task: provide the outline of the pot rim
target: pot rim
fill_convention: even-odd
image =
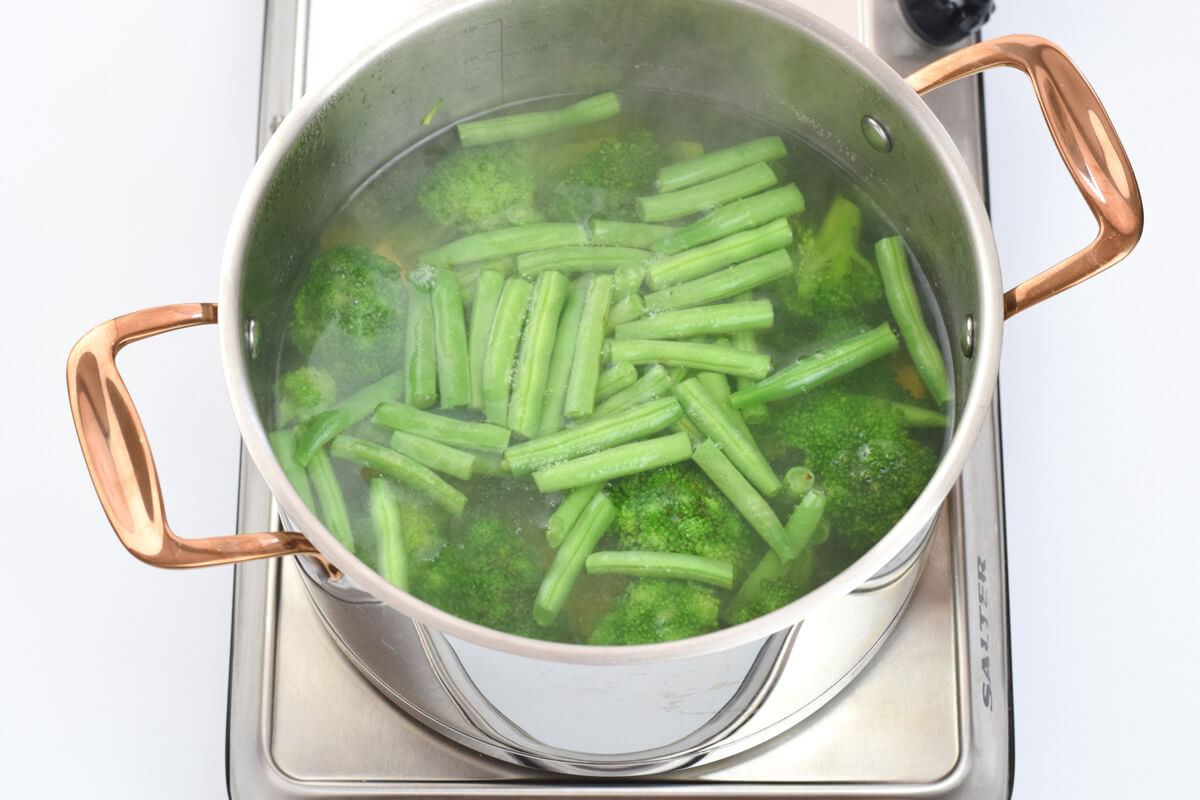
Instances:
[[[782,608],[736,626],[677,641],[633,646],[595,646],[534,640],[488,628],[447,613],[390,584],[340,544],[301,499],[272,452],[262,420],[255,409],[244,356],[244,333],[240,312],[242,268],[257,210],[277,169],[312,119],[351,81],[403,41],[479,3],[442,0],[365,51],[320,89],[305,94],[271,137],[250,174],[238,202],[223,253],[219,283],[219,305],[228,310],[218,320],[221,357],[231,404],[247,451],[280,506],[322,555],[365,591],[384,604],[443,633],[518,656],[583,664],[632,664],[694,657],[758,641],[799,622],[829,601],[862,587],[922,534],[957,481],[985,420],[998,376],[1003,315],[1003,296],[998,255],[984,202],[960,154],[936,116],[897,72],[860,42],[802,8],[770,0],[738,0],[734,3],[826,42],[865,77],[887,93],[934,150],[967,217],[979,272],[973,376],[951,440],[928,484],[902,518],[871,549],[829,581]]]

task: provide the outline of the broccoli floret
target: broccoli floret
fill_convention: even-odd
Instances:
[[[849,394],[836,387],[824,387],[796,398],[786,410],[772,416],[776,434],[781,443],[800,451],[804,463],[814,470],[827,495],[826,513],[835,531],[847,538],[853,551],[860,554],[870,547],[899,520],[928,482],[939,461],[935,451],[911,438],[900,414],[886,399]]]
[[[632,645],[671,641],[704,634],[717,629],[720,603],[716,591],[712,588],[696,582],[661,578],[640,578],[630,583],[617,601],[615,608],[597,621],[588,642],[594,645]]]
[[[787,564],[783,564],[773,552],[769,550],[740,588],[730,604],[727,613],[727,621],[732,625],[740,624],[780,608],[800,597],[813,587],[814,557],[811,550],[806,550]]]
[[[512,225],[540,221],[541,217],[533,208],[535,186],[534,169],[528,150],[520,145],[498,144],[459,150],[439,161],[426,176],[420,185],[418,197],[421,208],[430,219],[442,225],[471,233]]]
[[[619,549],[682,553],[708,557],[730,562],[734,567],[735,575],[740,575],[756,551],[758,538],[738,511],[703,472],[691,462],[682,462],[619,480],[610,487],[608,494],[619,510],[613,528],[617,532]]]
[[[659,168],[665,163],[663,151],[649,130],[638,130],[619,140],[604,142],[563,173],[555,176],[545,188],[541,205],[548,219],[556,221],[585,221],[593,216],[608,219],[636,219],[634,200],[637,196],[650,193]]]
[[[401,528],[406,550],[412,561],[417,562],[431,561],[437,557],[446,542],[445,534],[449,521],[448,513],[436,505],[424,494],[401,484],[395,484],[394,490],[399,502]]]
[[[394,263],[361,247],[340,246],[315,258],[294,302],[294,312],[289,331],[293,343],[311,365],[327,370],[344,389],[352,390],[397,369],[403,360],[404,304],[403,275]]]
[[[336,399],[337,389],[336,382],[328,371],[310,366],[306,366],[291,371],[283,375],[280,380],[278,394],[279,398],[278,425],[286,425],[295,419],[304,420],[330,407]]]

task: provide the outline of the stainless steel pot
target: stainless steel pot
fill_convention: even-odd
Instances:
[[[973,444],[995,391],[1003,319],[1091,276],[1125,257],[1140,235],[1143,214],[1135,177],[1105,111],[1087,83],[1057,47],[1034,37],[1005,37],[961,50],[904,79],[859,44],[788,3],[759,0],[611,0],[601,3],[560,0],[432,2],[422,16],[354,63],[332,84],[307,96],[277,130],[248,181],[229,235],[220,281],[220,339],[227,384],[245,444],[294,531],[182,540],[169,529],[148,442],[113,359],[124,344],[178,327],[218,321],[215,304],[191,304],[149,309],[106,322],[80,339],[67,364],[74,422],[98,493],[114,530],[135,556],[162,567],[190,567],[301,553],[310,594],[336,640],[372,682],[434,728],[489,755],[562,772],[616,776],[656,772],[734,754],[780,732],[820,706],[864,665],[900,615],[920,572],[930,529]],[[445,118],[460,119],[517,99],[615,88],[677,92],[735,108],[803,137],[854,175],[899,228],[925,270],[954,378],[954,431],[941,465],[913,507],[875,547],[831,581],[785,608],[736,627],[684,641],[625,648],[600,648],[527,640],[462,621],[395,589],[345,550],[301,501],[271,452],[261,420],[270,391],[251,364],[278,351],[289,301],[306,268],[303,258],[321,229],[350,193],[398,153],[427,134],[420,118],[442,96]],[[998,64],[1028,72],[1064,162],[1100,224],[1097,238],[1081,251],[1004,294],[985,207],[956,151],[918,94]]]

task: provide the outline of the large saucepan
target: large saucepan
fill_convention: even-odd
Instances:
[[[433,728],[489,755],[562,772],[621,775],[656,772],[738,752],[777,733],[817,707],[865,663],[902,611],[920,571],[929,531],[974,442],[995,391],[1003,320],[1109,267],[1130,252],[1142,230],[1142,210],[1136,180],[1106,112],[1085,80],[1057,46],[1031,36],[1004,37],[960,50],[904,79],[854,40],[787,3],[768,0],[480,0],[432,3],[419,19],[358,60],[332,84],[305,97],[278,129],[249,178],[230,232],[220,279],[220,305],[197,303],[149,309],[109,321],[85,335],[70,354],[67,379],[78,436],[105,512],[122,541],[138,558],[161,567],[192,567],[299,553],[311,596],[335,638],[369,679]],[[910,510],[876,546],[827,584],[776,612],[735,627],[684,641],[627,648],[601,648],[534,641],[483,628],[441,612],[388,584],[342,547],[300,499],[273,455],[262,422],[269,390],[254,361],[278,352],[286,310],[306,267],[304,257],[324,224],[355,188],[402,149],[426,135],[422,114],[444,96],[443,119],[459,119],[516,99],[623,88],[675,91],[742,110],[808,140],[854,174],[900,230],[925,270],[954,377],[953,436],[935,476]],[[117,350],[133,341],[177,328],[217,322],[227,385],[244,442],[293,531],[181,540],[168,527],[152,456],[132,401],[113,363]],[[1064,162],[1099,223],[1098,237],[1084,249],[1005,293],[985,205],[945,131],[918,95],[998,64],[1018,67],[1028,74]]]

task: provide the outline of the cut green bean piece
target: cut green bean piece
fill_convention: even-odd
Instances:
[[[592,218],[589,223],[592,244],[599,246],[618,246],[640,248],[648,248],[658,241],[678,229],[673,226],[611,220],[603,220]]]
[[[740,611],[757,598],[766,583],[789,575],[789,581],[805,588],[813,570],[814,560],[811,551],[806,550],[788,564],[782,562],[774,551],[768,550],[758,564],[745,579],[732,600],[722,609],[721,618],[730,623],[736,620]]]
[[[559,547],[579,518],[586,507],[601,489],[603,484],[598,483],[587,486],[579,487],[568,492],[560,504],[550,516],[548,520],[546,536],[548,544],[554,548]]]
[[[463,147],[471,147],[535,137],[573,127],[603,120],[620,114],[620,104],[616,93],[608,92],[584,99],[560,109],[519,113],[458,124],[457,129]]]
[[[758,330],[772,327],[774,320],[774,311],[770,301],[762,300],[747,302],[734,302],[662,312],[649,317],[617,325],[614,332],[615,339],[678,339],[725,334],[743,330]]]
[[[687,434],[678,433],[639,442],[625,444],[541,469],[532,473],[535,483],[541,492],[559,491],[636,474],[683,461],[691,456],[692,444]]]
[[[620,362],[611,366],[601,373],[597,381],[596,392],[596,402],[602,402],[616,393],[633,385],[637,382],[639,376],[636,367],[628,362]]]
[[[369,484],[368,509],[377,542],[378,572],[389,582],[403,590],[408,591],[408,558],[403,532],[399,502],[390,480],[383,478],[372,478]]]
[[[355,552],[354,540],[345,499],[338,481],[330,458],[324,449],[319,449],[309,460],[307,471],[319,503],[319,517],[326,527],[343,546],[351,553]]]
[[[658,173],[657,187],[660,192],[671,192],[725,175],[752,164],[780,159],[786,155],[786,147],[779,136],[769,136],[745,142],[691,159],[661,167]]]
[[[520,274],[528,277],[547,270],[554,270],[565,273],[574,273],[598,271],[603,272],[612,272],[624,266],[635,265],[640,266],[651,254],[648,250],[625,247],[615,247],[577,246],[579,247],[564,247],[525,253],[517,257],[517,269]]]
[[[460,516],[466,503],[466,496],[429,469],[410,458],[387,447],[345,435],[336,438],[331,447],[332,456],[360,464],[419,491],[440,507],[455,516]]]
[[[533,610],[535,621],[544,626],[551,625],[565,603],[571,589],[584,566],[586,559],[616,517],[616,508],[606,495],[601,492],[595,495],[585,507],[578,520],[558,549],[551,565],[539,588]]]
[[[726,203],[752,195],[777,183],[778,178],[773,170],[764,163],[757,163],[727,175],[677,191],[639,197],[635,201],[635,209],[642,222],[660,222],[677,219],[713,209]]]
[[[447,445],[473,450],[500,453],[506,449],[510,438],[510,431],[506,428],[486,423],[470,422],[419,410],[401,403],[385,402],[376,409],[374,421],[389,428],[429,438]]]
[[[476,301],[473,306],[472,310],[468,344],[469,355],[471,397],[470,408],[483,409],[483,366],[492,324],[503,288],[505,279],[499,271],[485,270],[479,276]]]
[[[607,417],[589,420],[576,426],[508,448],[505,452],[505,457],[513,474],[518,475],[649,436],[669,426],[683,416],[683,410],[674,398],[666,397],[628,408]]]
[[[629,361],[635,364],[657,363],[725,374],[761,379],[769,374],[771,366],[770,357],[765,354],[749,354],[728,346],[679,341],[626,339],[622,340],[610,340],[607,344],[609,362]]]
[[[611,275],[597,274],[592,277],[589,283],[579,324],[574,357],[570,372],[564,406],[564,415],[570,419],[577,419],[590,415],[594,410],[605,332],[605,325],[612,298],[613,280]]]
[[[634,293],[625,296],[613,303],[609,311],[604,331],[608,334],[612,334],[617,326],[641,318],[644,313],[644,302],[641,295]]]
[[[554,340],[569,284],[565,275],[556,271],[547,271],[539,274],[533,289],[528,323],[523,334],[514,374],[513,387],[508,413],[508,427],[519,434],[530,437],[536,434],[540,423],[540,416],[544,403],[547,377],[554,346]]]
[[[437,441],[403,431],[394,431],[390,439],[391,448],[404,455],[433,470],[465,480],[472,476],[475,466],[476,457],[471,453],[454,448]]]
[[[475,457],[474,474],[495,477],[505,477],[512,474],[501,454],[477,452],[471,454]]]
[[[614,273],[613,297],[619,299],[638,291],[641,287],[645,277],[645,269],[642,263],[621,266]]]
[[[787,398],[808,390],[856,369],[898,349],[899,340],[886,322],[870,331],[857,335],[797,361],[750,387],[737,391],[731,398],[735,408]]]
[[[790,561],[797,554],[783,526],[764,498],[756,491],[715,442],[709,439],[695,448],[692,458],[742,515],[783,561]]]
[[[795,507],[786,524],[785,529],[792,542],[792,546],[797,553],[804,551],[812,543],[813,535],[822,519],[826,505],[826,496],[820,489],[813,489],[806,494]]]
[[[272,432],[267,436],[278,461],[289,481],[294,487],[304,503],[310,509],[314,509],[315,505],[310,483],[307,473],[302,465],[297,462],[294,457],[295,445],[295,430],[290,428]]]
[[[463,302],[464,308],[471,307],[475,301],[478,290],[480,276],[486,271],[497,272],[504,276],[510,275],[515,271],[516,259],[512,257],[505,257],[456,267],[454,271],[457,277]]]
[[[790,274],[794,268],[786,249],[779,249],[767,254],[687,282],[668,287],[645,296],[646,311],[652,313],[706,304],[735,297],[749,290]]]
[[[405,370],[400,370],[365,387],[335,404],[334,408],[346,411],[349,415],[352,424],[370,417],[381,402],[399,400],[405,395]]]
[[[540,436],[560,430],[564,424],[563,409],[567,392],[567,386],[574,359],[581,315],[589,281],[582,277],[571,286],[559,322],[547,376],[547,382],[538,430]]]
[[[733,566],[730,562],[708,557],[687,554],[651,551],[605,551],[592,553],[586,558],[585,566],[589,574],[616,574],[637,577],[651,577],[698,581],[725,589],[731,589],[733,584]]]
[[[300,466],[307,467],[312,456],[339,434],[351,425],[353,421],[346,410],[334,407],[303,421],[296,427],[295,442],[293,457]]]
[[[798,500],[808,494],[815,484],[815,476],[811,470],[804,466],[797,466],[788,469],[784,475],[783,482],[786,493],[790,498]]]
[[[747,439],[753,442],[753,435],[748,426],[741,416],[732,406],[730,400],[731,394],[728,381],[728,376],[718,373],[708,372],[699,372],[696,377],[717,404],[723,414],[743,435]]]
[[[935,340],[925,322],[913,280],[903,240],[899,235],[879,240],[876,244],[876,258],[887,301],[913,363],[930,394],[939,406],[945,406],[949,396],[948,378],[944,360]]]
[[[805,207],[803,195],[793,183],[724,205],[704,217],[656,243],[652,249],[663,254],[673,254],[801,212]],[[768,249],[777,249],[777,245]]]
[[[663,396],[668,393],[673,382],[671,374],[662,366],[656,364],[646,371],[633,385],[614,394],[606,400],[598,404],[593,413],[594,418],[606,417],[619,411]]]
[[[703,277],[733,264],[747,261],[790,245],[794,238],[792,229],[785,219],[775,219],[759,227],[731,234],[717,241],[654,260],[648,261],[646,269],[646,283],[651,290],[661,290],[668,286],[679,284]]]
[[[522,278],[515,277],[507,280],[501,293],[484,357],[483,376],[483,408],[486,420],[497,425],[506,425],[515,359],[527,315],[527,309],[533,286]]]
[[[434,311],[435,348],[439,387],[442,408],[453,408],[469,404],[471,398],[469,354],[463,304],[457,278],[453,272],[447,269],[440,269],[436,273],[432,295]]]
[[[583,226],[575,223],[532,223],[469,235],[456,240],[425,254],[421,258],[421,263],[436,266],[446,266],[486,260],[538,250],[587,244],[587,231]]]
[[[672,393],[679,401],[688,417],[705,436],[715,442],[743,475],[766,497],[774,496],[782,488],[782,484],[752,437],[740,430],[732,418],[733,414],[727,414],[697,378],[691,378],[672,388]]]
[[[766,405],[762,403],[756,403],[735,410],[748,425],[763,425],[769,420],[769,413]],[[754,331],[739,331],[732,334],[731,341],[734,348],[749,353],[760,353]],[[745,389],[753,385],[754,381],[744,377],[737,377],[737,390]],[[749,300],[753,297],[749,292],[738,299]],[[730,408],[734,408],[730,399]]]
[[[945,428],[948,423],[947,415],[942,412],[904,403],[892,402],[891,407],[899,413],[905,426],[909,428]]]
[[[437,371],[434,334],[434,316],[431,292],[410,282],[407,286],[408,307],[406,325],[405,360],[405,370],[407,377],[405,396],[408,403],[422,409],[431,407],[437,400]]]

